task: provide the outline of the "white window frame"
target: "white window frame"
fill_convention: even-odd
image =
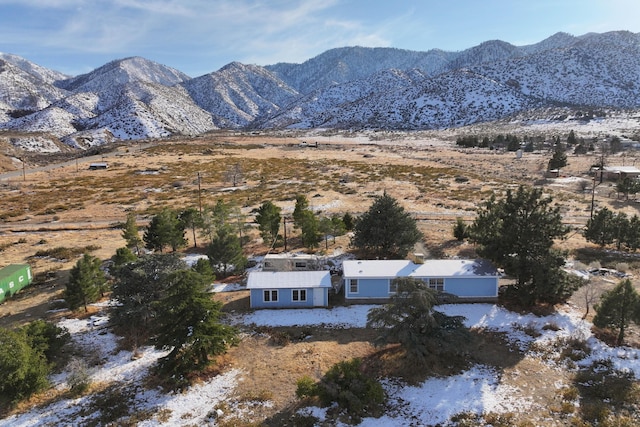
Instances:
[[[358,294],[359,292],[359,284],[358,279],[349,279],[349,293],[352,294]],[[353,288],[355,284],[355,290],[354,292]]]
[[[307,300],[307,289],[292,289],[292,301],[295,302],[306,302]]]
[[[444,278],[430,278],[428,279],[427,280],[427,285],[429,289],[435,290],[439,292],[443,292],[444,290]]]
[[[279,299],[278,290],[266,289],[264,290],[263,291],[263,302],[268,303],[273,303],[278,302]]]
[[[392,278],[389,282],[389,293],[392,294],[396,294],[397,292],[397,282],[395,282]]]

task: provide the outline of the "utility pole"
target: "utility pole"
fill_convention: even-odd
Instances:
[[[202,216],[202,209],[201,190],[201,177],[200,172],[197,172],[198,192],[199,212],[200,216]]]
[[[286,220],[286,216],[283,216],[283,225],[284,231],[283,235],[284,239],[284,252],[287,252],[287,233]]]
[[[590,217],[591,221],[593,219],[594,205],[595,192],[596,182],[596,174],[594,173],[592,189],[591,209],[590,210]]]

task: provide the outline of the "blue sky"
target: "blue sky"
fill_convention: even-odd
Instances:
[[[234,60],[249,64],[267,65],[279,62],[303,62],[331,48],[348,46],[389,47],[423,51],[435,48],[451,51],[463,50],[487,40],[498,39],[517,45],[533,44],[561,30],[575,35],[616,30],[640,31],[640,4],[635,0],[304,0],[0,0],[0,52],[16,54],[43,66],[73,75],[85,73],[112,60],[132,56],[140,56],[180,70],[194,77],[214,71]]]

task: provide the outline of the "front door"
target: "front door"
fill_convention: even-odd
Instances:
[[[323,306],[325,305],[324,296],[324,288],[314,288],[313,291],[313,305],[316,306]]]

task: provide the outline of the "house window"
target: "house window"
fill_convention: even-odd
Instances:
[[[278,291],[276,290],[264,290],[263,292],[263,296],[264,302],[277,302],[278,300]]]
[[[438,291],[444,291],[444,279],[442,278],[430,278],[427,283],[429,288]]]
[[[392,294],[397,292],[397,283],[395,280],[391,280],[389,286],[389,293],[393,293]]]
[[[264,267],[267,268],[268,268],[272,267],[272,263],[268,261],[265,261],[264,263]]]
[[[295,289],[293,290],[292,291],[292,301],[301,302],[303,302],[307,300],[306,289]]]
[[[306,266],[307,268],[306,262],[295,262],[295,268],[298,269],[306,269]]]
[[[358,293],[358,280],[356,279],[350,279],[349,284],[349,292],[353,294],[356,293]]]

